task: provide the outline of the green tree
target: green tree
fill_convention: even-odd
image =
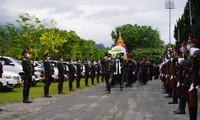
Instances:
[[[162,40],[160,39],[160,35],[158,30],[156,29],[154,29],[150,26],[140,26],[136,24],[134,25],[128,24],[124,24],[126,25],[119,26],[115,28],[116,29],[111,32],[111,36],[114,42],[115,43],[116,43],[119,37],[119,32],[123,33],[122,34],[122,37],[125,43],[128,50],[128,51],[132,51],[133,49],[140,48],[153,48],[157,47],[161,48]]]
[[[124,24],[126,25],[119,26],[115,28],[116,29],[111,32],[111,36],[114,42],[115,43],[116,43],[119,37],[119,32],[123,33],[122,34],[122,37],[126,46],[128,50],[128,52],[132,54],[134,58],[139,59],[143,58],[144,57],[150,59],[148,60],[153,60],[153,62],[157,62],[159,61],[158,57],[162,55],[163,42],[160,38],[160,34],[158,30],[156,29],[154,29],[150,26],[140,26],[136,24],[134,25],[128,24]]]
[[[189,2],[186,3],[183,14],[182,15],[177,21],[176,25],[175,26],[174,32],[174,36],[176,40],[176,45],[179,46],[181,42],[186,41],[188,40],[188,36],[191,34],[198,38],[200,38],[200,31],[199,33],[200,29],[200,1],[198,0],[190,0],[191,4],[192,22],[192,27],[190,24],[190,19],[189,6]],[[178,41],[178,29],[180,33],[180,41]]]

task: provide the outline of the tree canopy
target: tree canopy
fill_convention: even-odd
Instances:
[[[178,46],[180,46],[180,43],[184,41],[187,41],[188,40],[188,36],[191,35],[196,36],[194,37],[200,38],[200,6],[199,8],[200,4],[200,1],[198,0],[190,0],[191,4],[191,17],[192,25],[190,25],[190,15],[189,6],[189,2],[187,2],[185,6],[184,11],[181,17],[178,19],[174,29],[174,37],[176,40],[177,47]],[[180,36],[180,42],[178,39]],[[178,34],[179,33],[181,34]]]
[[[29,14],[24,14],[26,15],[21,15],[19,16],[19,20],[16,20],[17,23],[19,27],[14,26],[14,25],[9,23],[3,27],[0,28],[0,45],[1,43],[0,49],[6,52],[2,55],[11,56],[20,59],[21,57],[21,53],[24,49],[28,49],[31,55],[31,59],[39,60],[43,59],[43,54],[44,54],[49,51],[51,59],[57,59],[58,55],[63,55],[65,61],[68,57],[72,57],[74,60],[77,56],[81,59],[86,59],[84,58],[93,59],[99,59],[103,57],[105,52],[108,50],[104,49],[99,49],[96,47],[96,43],[92,40],[86,40],[78,36],[75,31],[70,30],[72,31],[60,30],[61,29],[55,27],[56,25],[56,21],[52,20],[43,22],[38,18],[34,16],[30,16]]]
[[[119,37],[119,32],[123,33],[122,34],[122,37],[126,46],[128,50],[128,52],[132,54],[134,58],[140,59],[144,57],[152,61],[153,62],[157,62],[159,61],[158,57],[162,55],[163,42],[160,38],[160,34],[158,30],[156,29],[154,29],[150,26],[140,26],[136,24],[134,25],[128,24],[124,24],[126,25],[118,26],[114,29],[116,30],[112,30],[111,35],[112,38],[114,42],[114,44],[116,43]]]

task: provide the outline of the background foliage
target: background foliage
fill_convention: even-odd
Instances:
[[[188,40],[188,36],[191,34],[196,37],[199,38],[200,38],[200,6],[199,8],[200,4],[200,1],[198,0],[190,0],[191,4],[192,21],[192,25],[193,24],[191,27],[190,22],[189,6],[189,2],[188,1],[184,9],[182,16],[178,19],[176,24],[175,26],[174,33],[174,37],[176,40],[176,45],[179,46],[181,42],[186,41]],[[179,29],[180,36],[180,40],[178,40],[178,31]]]
[[[164,43],[160,38],[160,34],[158,30],[156,29],[154,29],[150,26],[140,26],[136,24],[134,25],[128,24],[124,24],[126,25],[118,26],[110,33],[114,42],[115,43],[116,43],[119,37],[119,32],[123,33],[122,34],[122,37],[125,43],[129,53],[131,53],[135,59],[138,59],[145,58],[151,61],[151,62],[158,63],[160,60],[162,55],[162,51]]]
[[[50,55],[51,59],[56,59],[60,54],[64,55],[64,59],[65,61],[68,57],[72,57],[74,60],[77,56],[78,57],[82,59],[88,58],[89,59],[99,59],[103,57],[105,52],[107,52],[107,49],[101,44],[96,45],[94,41],[92,40],[86,40],[81,38],[77,35],[75,31],[71,31],[61,30],[55,27],[56,25],[56,21],[52,20],[48,21],[40,21],[38,17],[32,16],[28,15],[30,14],[26,14],[24,15],[19,16],[19,20],[16,20],[18,27],[14,26],[14,25],[9,23],[3,27],[0,28],[0,48],[2,52],[2,55],[11,56],[20,59],[21,57],[21,53],[24,49],[28,49],[31,55],[31,59],[39,60],[43,59],[43,55],[47,52],[49,52],[51,56]],[[100,49],[99,49],[95,46],[99,46],[102,48]]]

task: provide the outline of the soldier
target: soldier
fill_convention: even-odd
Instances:
[[[193,62],[193,58],[191,58],[190,55],[187,59],[183,58],[178,58],[178,63],[183,65],[183,69],[184,75],[183,73],[184,78],[183,83],[182,82],[183,86],[182,94],[179,105],[179,109],[176,111],[173,112],[176,114],[185,114],[186,101],[187,103],[189,99],[188,92],[189,88],[192,82],[192,74],[191,70]],[[191,41],[189,39],[188,43],[189,45]],[[187,49],[188,51],[190,50],[188,49]]]
[[[82,68],[83,69],[81,64],[80,63],[80,59],[78,57],[76,60],[76,76],[77,74],[76,81],[76,87],[79,88],[80,88],[80,83],[82,73],[81,75],[82,72]]]
[[[176,81],[177,77],[177,71],[178,67],[176,62],[173,61],[173,58],[171,58],[171,70],[172,72],[170,80],[170,86],[172,90],[172,93],[173,97],[172,102],[168,102],[168,104],[177,104],[178,102],[177,95],[176,97],[176,93],[177,79]],[[174,49],[174,57],[178,57],[179,53],[179,52],[178,48],[174,48],[173,51]]]
[[[64,94],[63,89],[64,75],[65,72],[63,62],[63,57],[61,54],[58,58],[58,75],[59,79],[58,84],[58,94]]]
[[[88,87],[89,87],[88,82],[88,81],[90,74],[90,65],[88,64],[88,60],[86,59],[84,64],[85,70],[85,86]]]
[[[44,89],[44,97],[51,98],[49,97],[53,97],[49,95],[49,88],[51,84],[52,80],[53,70],[51,64],[50,66],[49,58],[50,60],[49,55],[49,53],[45,53],[47,54],[44,54],[44,58],[43,63],[45,75],[44,84],[45,82]]]
[[[142,82],[141,85],[145,85],[147,82],[147,77],[149,69],[148,71],[148,65],[145,58],[143,58],[141,65],[141,71],[140,69],[141,75],[142,79],[141,77]]]
[[[102,72],[101,65],[98,59],[97,62],[96,66],[97,70],[97,83],[101,82],[99,81],[99,77],[100,77]]]
[[[173,112],[176,114],[185,114],[185,110],[186,102],[184,95],[184,90],[185,92],[184,88],[186,87],[184,87],[185,71],[189,71],[183,66],[183,64],[178,63],[178,57],[174,57],[176,58],[173,58],[173,62],[176,62],[178,67],[177,80],[176,95],[179,99],[179,105],[177,110]],[[180,56],[180,57],[185,59],[186,61],[188,58],[188,52],[186,46],[187,45],[184,41],[181,45],[181,49],[179,50],[183,53]]]
[[[115,69],[115,64],[113,60],[112,61],[111,53],[108,53],[108,55],[104,62],[105,62],[104,67],[105,78],[106,84],[106,89],[107,87],[106,91],[108,91],[107,93],[108,95],[111,91],[111,85],[113,78],[114,73],[116,68]]]
[[[77,77],[76,72],[76,71],[72,62],[72,60],[70,56],[68,59],[69,65],[68,63],[69,73],[69,91],[75,91],[73,88],[73,82],[76,77]]]
[[[92,60],[91,63],[90,74],[91,72],[91,79],[92,85],[94,85],[94,81],[96,72],[96,65],[94,64],[94,60]]]
[[[124,58],[124,53],[122,52],[120,53],[119,54],[119,58],[120,56],[118,64],[119,63],[121,64],[119,65],[118,65],[120,73],[119,71],[119,77],[120,91],[123,91],[124,83],[124,82],[126,79],[127,68],[125,67],[127,67],[126,64],[127,66],[126,61]]]
[[[132,87],[133,79],[134,63],[133,65],[132,57],[129,53],[128,55],[127,68],[127,77],[126,75],[127,79],[126,77],[127,83],[126,82],[127,86]]]
[[[0,92],[3,91],[3,83],[1,82],[2,78],[3,70],[2,60],[0,63],[0,80],[1,78],[0,83]]]
[[[32,67],[31,63],[29,59],[29,53],[27,49],[25,49],[22,53],[22,54],[24,57],[24,59],[22,61],[22,66],[24,73],[24,77],[25,77],[24,81],[23,94],[23,103],[31,103],[33,102],[29,100],[29,92],[32,82]]]
[[[101,81],[104,82],[105,75],[103,71],[104,71],[104,63],[106,62],[104,62],[107,57],[107,53],[106,53],[104,58],[102,59],[100,63],[101,63],[102,69]]]
[[[198,97],[197,92],[200,84],[199,77],[200,79],[199,72],[199,63],[200,53],[199,48],[196,47],[199,45],[200,40],[199,40],[195,38],[190,38],[190,41],[188,45],[188,48],[190,52],[190,54],[193,58],[192,72],[192,83],[189,90],[189,106],[188,104],[189,108],[190,120],[196,120],[197,118],[198,101]]]

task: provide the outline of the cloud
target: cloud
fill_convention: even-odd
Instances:
[[[32,1],[28,0],[22,0],[18,1],[10,0],[1,0],[0,9],[1,13],[0,18],[1,19],[0,24],[4,24],[8,22],[15,23],[15,20],[22,14],[27,13],[31,15],[36,15],[40,20],[47,19],[53,19],[57,21],[60,29],[72,30],[76,31],[81,38],[90,39],[94,40],[98,43],[102,43],[106,46],[110,46],[113,42],[110,35],[111,31],[115,29],[116,26],[118,26],[129,23],[130,24],[146,25],[159,30],[161,35],[161,39],[165,40],[165,43],[168,43],[169,29],[169,12],[165,8],[165,0],[123,0],[125,1],[119,0],[58,0],[36,0]],[[172,26],[171,33],[173,33],[173,29],[177,19],[182,16],[183,10],[187,0],[175,0],[175,8],[172,12]],[[172,40],[174,44],[174,39],[172,36]]]

